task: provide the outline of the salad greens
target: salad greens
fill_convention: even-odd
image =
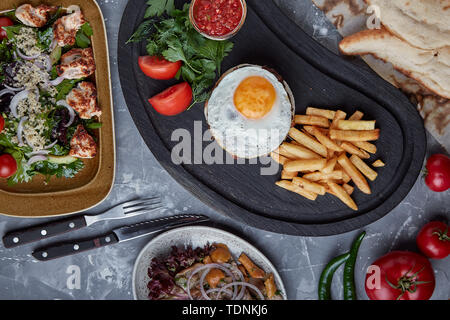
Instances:
[[[10,105],[13,95],[7,93],[0,96],[0,115],[5,119],[5,127],[0,133],[0,154],[8,153],[12,155],[17,164],[17,172],[6,180],[10,186],[17,183],[28,182],[36,175],[40,174],[45,176],[47,181],[53,176],[60,178],[72,178],[84,168],[84,162],[78,158],[73,158],[68,161],[57,160],[69,155],[70,149],[70,142],[78,124],[82,124],[92,136],[91,130],[100,128],[102,124],[93,119],[85,120],[76,116],[71,126],[65,127],[70,117],[69,112],[65,107],[56,105],[57,101],[64,100],[69,92],[81,81],[86,79],[80,79],[65,79],[57,85],[51,88],[40,85],[32,90],[38,89],[39,103],[41,110],[33,115],[42,125],[37,131],[43,138],[49,147],[44,152],[49,155],[46,160],[30,161],[32,157],[38,154],[32,147],[26,144],[20,144],[17,139],[19,123],[19,119],[11,115]],[[76,42],[74,46],[61,48],[57,46],[53,49],[53,23],[63,14],[61,6],[49,20],[47,24],[41,28],[34,28],[36,35],[36,46],[42,54],[49,57],[52,67],[48,74],[48,80],[55,80],[58,76],[56,67],[63,53],[74,47],[81,48],[88,48],[91,44],[90,36],[94,33],[88,22],[84,23],[76,35]],[[12,26],[3,27],[8,37],[0,41],[0,90],[4,90],[6,84],[15,87],[20,86],[15,83],[16,67],[25,64],[33,65],[33,61],[26,61],[15,53],[18,45],[16,37],[21,33],[21,29],[26,27],[15,18],[14,12],[6,13],[16,24]]]
[[[211,88],[217,76],[221,72],[220,68],[223,60],[233,48],[233,43],[229,41],[217,41],[208,39],[204,37],[194,29],[189,19],[189,4],[185,4],[181,10],[175,9],[173,0],[148,0],[148,7],[145,14],[145,19],[126,43],[135,42],[147,41],[146,47],[147,53],[151,56],[161,56],[171,62],[182,61],[183,65],[176,76],[177,79],[183,78],[183,80],[190,83],[193,91],[193,104],[206,101],[209,97]]]

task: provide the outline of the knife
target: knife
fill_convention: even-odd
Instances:
[[[127,241],[135,239],[173,228],[187,225],[209,221],[208,217],[200,215],[176,215],[168,217],[157,219],[115,229],[103,236],[88,239],[62,243],[56,245],[45,247],[35,250],[32,254],[38,261],[46,261],[65,256],[113,244]]]

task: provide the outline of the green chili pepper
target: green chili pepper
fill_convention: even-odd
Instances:
[[[350,253],[347,253],[336,257],[329,262],[323,271],[320,278],[319,283],[319,291],[318,289],[319,300],[331,300],[331,285],[334,273],[339,267],[341,265],[350,257]]]
[[[362,241],[366,234],[367,233],[363,232],[356,238],[352,245],[350,252],[350,257],[346,262],[344,268],[343,282],[344,292],[344,300],[357,300],[356,293],[354,278],[354,272],[356,261],[358,255],[358,251]]]

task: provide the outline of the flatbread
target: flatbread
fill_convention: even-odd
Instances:
[[[368,5],[378,6],[379,10],[379,18],[382,24],[392,33],[416,47],[430,50],[447,46],[450,46],[450,0],[365,0]]]
[[[450,100],[439,97],[434,95],[416,81],[395,70],[391,63],[382,61],[370,55],[366,55],[361,57],[371,68],[383,78],[407,94],[412,102],[416,104],[423,117],[427,114],[429,115],[424,122],[427,129],[440,144],[448,151],[450,151],[450,126],[448,123],[439,119],[448,119],[448,111],[450,107]],[[366,24],[370,15],[366,13],[368,8],[367,4],[362,0],[312,0],[315,5],[324,12],[326,16],[335,26],[340,34],[344,37],[366,29]],[[434,110],[431,114],[430,110]]]
[[[339,45],[341,52],[348,55],[358,55],[371,54],[384,61],[391,62],[395,69],[414,79],[432,92],[444,98],[450,99],[450,47],[445,47],[433,50],[425,50],[414,47],[407,42],[391,33],[384,27],[380,29],[365,30],[344,38]]]

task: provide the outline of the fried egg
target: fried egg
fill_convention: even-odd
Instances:
[[[292,124],[294,105],[295,107],[293,96],[287,84],[281,81],[276,73],[257,65],[242,65],[234,68],[225,73],[216,85],[205,107],[205,115],[212,135],[222,148],[234,156],[248,159],[266,155],[278,148],[285,139]]]

